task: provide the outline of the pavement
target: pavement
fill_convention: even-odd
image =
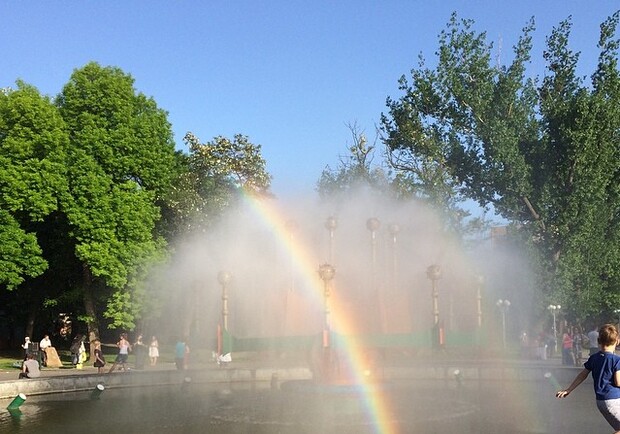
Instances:
[[[64,376],[87,375],[93,375],[98,373],[97,368],[85,364],[82,369],[79,369],[68,366],[64,366],[61,368],[52,368],[42,367],[41,370],[42,377],[55,377]],[[147,366],[141,370],[136,370],[134,365],[132,362],[129,366],[129,371],[151,371],[176,370],[176,367],[174,363],[160,363],[155,366]],[[18,368],[0,370],[0,381],[5,381],[18,380],[19,374],[21,370]],[[104,373],[106,373],[110,370],[111,364],[108,363],[105,367]],[[114,372],[119,372],[118,369]]]

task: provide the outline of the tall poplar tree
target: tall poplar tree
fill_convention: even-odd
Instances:
[[[579,54],[569,49],[571,19],[561,22],[548,37],[544,57],[548,70],[542,80],[526,75],[531,56],[534,21],[528,23],[514,49],[514,56],[509,66],[498,65],[493,61],[492,48],[485,34],[473,31],[473,20],[459,20],[455,13],[439,38],[436,67],[428,68],[422,58],[409,77],[400,79],[401,98],[387,101],[388,112],[381,117],[386,144],[393,155],[416,176],[415,167],[433,166],[465,195],[474,199],[482,206],[492,205],[497,212],[512,223],[535,253],[534,262],[539,263],[541,287],[546,297],[567,307],[573,317],[581,318],[618,305],[620,294],[618,236],[620,154],[620,107],[617,26],[617,12],[601,25],[598,64],[589,83],[577,74]]]

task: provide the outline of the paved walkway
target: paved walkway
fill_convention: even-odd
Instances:
[[[92,364],[86,364],[82,369],[78,369],[67,366],[60,368],[48,368],[44,367],[40,369],[43,377],[63,376],[82,375],[97,374],[97,368],[93,367]],[[0,371],[0,381],[18,380],[20,369],[16,368],[8,370],[4,369]],[[158,365],[153,367],[149,366],[145,367],[144,371],[169,370],[175,370],[176,366],[172,363],[159,363]],[[109,362],[103,371],[107,373],[111,366]],[[133,364],[129,364],[130,371],[134,369]]]
[[[509,366],[563,368],[569,369],[579,367],[562,366],[560,358],[554,357],[546,360],[532,359],[478,359],[454,357],[450,355],[445,355],[434,359],[434,363],[441,365],[447,364],[454,365],[502,366]],[[293,359],[263,358],[253,355],[247,356],[233,361],[226,366],[230,368],[246,369],[307,367],[307,361]],[[80,370],[67,365],[60,368],[42,368],[42,376],[47,377],[97,374],[97,369],[88,361]],[[419,356],[413,357],[390,358],[384,365],[388,366],[426,365],[428,358]],[[160,362],[155,366],[146,365],[143,370],[136,370],[134,361],[130,358],[128,365],[130,371],[142,372],[168,370],[177,370],[173,362]],[[13,381],[18,380],[20,369],[13,368],[0,370],[0,381]],[[217,369],[221,368],[213,361],[209,360],[201,362],[190,361],[189,369]],[[104,372],[107,373],[111,367],[111,363],[107,363]],[[114,372],[122,372],[117,370]]]

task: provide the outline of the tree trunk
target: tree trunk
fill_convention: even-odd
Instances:
[[[37,308],[34,303],[30,303],[28,311],[27,323],[26,324],[25,335],[31,338],[31,342],[38,342],[33,335],[34,329],[34,325],[36,318]]]
[[[87,317],[88,337],[89,342],[99,338],[99,330],[93,292],[93,279],[92,274],[88,266],[84,264],[83,271],[84,283],[83,287],[85,312]],[[94,349],[94,345],[91,345],[91,358]]]

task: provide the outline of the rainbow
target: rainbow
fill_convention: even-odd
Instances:
[[[331,313],[330,324],[332,332],[341,338],[344,360],[340,360],[355,385],[363,398],[363,408],[376,433],[388,434],[397,433],[397,429],[391,421],[389,404],[382,394],[370,385],[368,381],[368,362],[362,349],[351,336],[355,335],[356,325],[352,315],[347,313],[341,300],[335,295],[330,297],[330,309]],[[306,246],[299,242],[291,242],[287,225],[287,218],[281,210],[277,209],[273,200],[253,197],[244,193],[244,201],[252,211],[264,224],[268,225],[275,231],[278,242],[291,254],[293,265],[307,282],[312,294],[309,294],[319,306],[323,302],[324,284],[319,277],[318,271],[319,265]]]

